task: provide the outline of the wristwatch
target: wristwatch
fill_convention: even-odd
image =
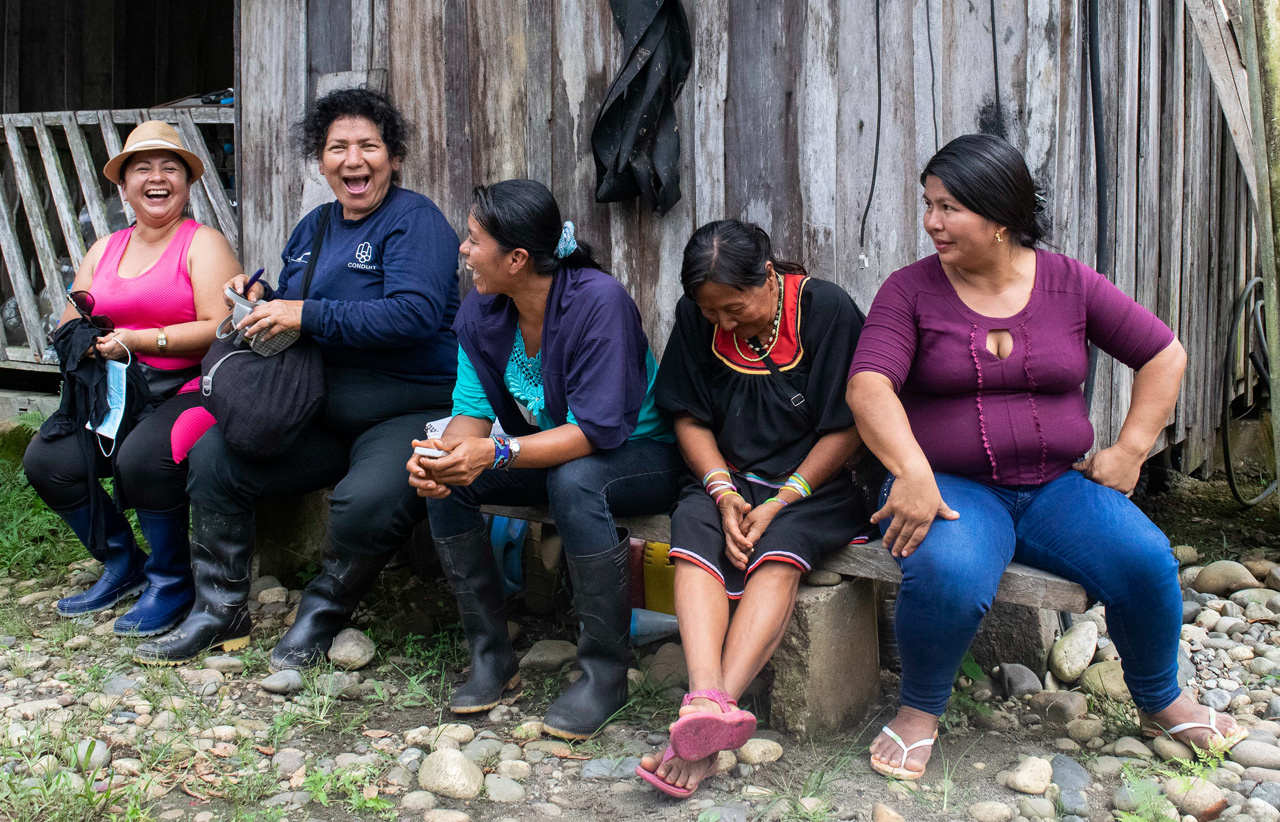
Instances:
[[[157,331],[157,337],[156,342],[157,350],[162,353],[167,349],[168,342],[167,337],[163,328],[159,328]]]

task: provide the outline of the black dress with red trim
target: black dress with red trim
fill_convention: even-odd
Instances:
[[[845,401],[845,384],[864,316],[838,285],[806,276],[784,275],[783,313],[777,340],[768,355],[784,377],[780,381],[747,343],[707,321],[691,298],[681,298],[655,386],[657,403],[669,412],[689,414],[710,428],[744,498],[754,506],[773,496],[822,436],[853,427],[853,416]],[[695,477],[688,476],[672,518],[672,556],[695,564],[722,580],[730,597],[742,596],[749,573],[767,561],[787,562],[807,571],[825,554],[844,546],[868,530],[848,472],[842,470],[816,488],[813,495],[781,509],[757,543],[746,573],[732,566],[725,555],[723,530],[718,510]],[[796,394],[804,396],[804,403],[795,405]]]

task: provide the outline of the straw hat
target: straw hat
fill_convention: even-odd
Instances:
[[[197,182],[204,173],[203,163],[196,155],[186,149],[178,131],[167,123],[160,121],[147,121],[137,126],[129,135],[121,152],[109,160],[103,168],[104,175],[111,181],[118,185],[122,184],[121,168],[132,153],[154,150],[166,150],[175,153],[185,161],[191,172],[191,183]]]

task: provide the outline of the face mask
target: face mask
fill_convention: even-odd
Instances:
[[[107,394],[108,412],[102,421],[96,426],[86,422],[86,427],[95,432],[99,439],[99,448],[105,457],[110,457],[115,449],[119,427],[124,417],[126,400],[127,368],[131,361],[131,351],[128,360],[124,362],[113,360],[106,360],[107,378]],[[103,438],[113,441],[110,451],[102,449]]]

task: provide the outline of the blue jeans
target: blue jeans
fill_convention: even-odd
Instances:
[[[1124,663],[1125,681],[1138,708],[1150,714],[1167,708],[1179,695],[1176,657],[1181,623],[1181,595],[1177,577],[1178,567],[1166,536],[1125,495],[1097,484],[1073,470],[1041,486],[997,487],[942,472],[935,475],[943,500],[961,516],[955,521],[936,519],[916,551],[899,561],[903,574],[896,610],[896,632],[902,663],[901,704],[935,715],[944,713],[958,666],[992,604],[1004,569],[1011,559],[1058,575],[1082,585],[1091,597],[1105,604],[1109,633]],[[892,476],[881,489],[882,506],[892,485]]]
[[[486,504],[520,506],[548,503],[567,557],[585,557],[609,551],[619,543],[613,517],[666,513],[675,502],[685,465],[675,445],[651,439],[635,439],[615,449],[599,452],[549,469],[486,470],[469,486],[453,487],[448,498],[426,500],[432,533],[437,539],[457,536],[484,525],[479,506]]]

